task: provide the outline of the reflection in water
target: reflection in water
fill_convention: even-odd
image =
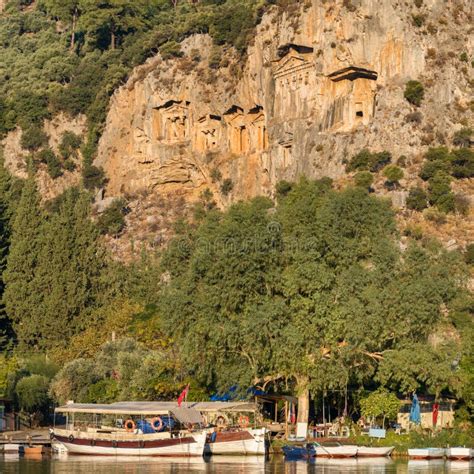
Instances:
[[[20,457],[16,454],[0,455],[0,474],[137,474],[160,473],[167,474],[190,473],[229,474],[327,474],[346,473],[369,474],[406,474],[410,473],[431,474],[439,474],[447,472],[464,473],[474,472],[474,464],[460,461],[446,462],[442,460],[424,461],[396,461],[384,458],[364,459],[314,459],[310,461],[299,461],[285,462],[282,456],[275,456],[266,461],[262,456],[215,456],[211,458],[174,458],[100,457],[56,455],[52,457]]]

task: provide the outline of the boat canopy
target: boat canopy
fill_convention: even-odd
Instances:
[[[250,402],[185,402],[179,407],[176,401],[152,402],[118,402],[110,404],[93,404],[71,403],[56,408],[55,413],[79,413],[98,414],[121,415],[139,415],[148,416],[167,415],[171,414],[179,421],[183,423],[203,423],[201,413],[206,412],[217,412],[221,411],[230,412],[255,412],[257,409],[257,404]]]

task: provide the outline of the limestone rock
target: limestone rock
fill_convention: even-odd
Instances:
[[[218,205],[225,206],[233,201],[259,195],[273,195],[275,184],[281,179],[294,180],[300,176],[341,178],[345,175],[344,161],[364,147],[379,151],[389,149],[396,159],[402,154],[412,159],[440,140],[450,136],[460,123],[472,120],[472,111],[466,105],[470,99],[469,84],[473,71],[464,72],[451,52],[473,48],[469,33],[470,1],[458,1],[456,7],[441,0],[425,1],[421,8],[390,0],[354,0],[349,9],[347,2],[314,0],[302,5],[298,16],[278,14],[276,7],[264,16],[243,64],[229,55],[229,64],[215,72],[208,68],[207,56],[213,41],[206,35],[195,35],[181,45],[185,57],[166,61],[157,56],[135,70],[127,84],[117,91],[112,100],[96,163],[104,168],[109,179],[107,194],[113,195],[149,192],[160,194],[183,192],[187,201],[197,200],[206,187],[211,190]],[[417,126],[404,118],[416,109],[403,98],[404,84],[411,79],[421,80],[425,85],[426,97],[421,107],[422,123]],[[420,28],[413,25],[412,15],[416,13],[425,14],[427,23]],[[220,190],[223,178],[233,182],[232,192],[225,197]],[[202,51],[200,64],[193,61],[191,51]],[[402,193],[392,198],[402,207],[406,196]]]

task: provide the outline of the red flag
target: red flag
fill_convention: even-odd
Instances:
[[[438,403],[434,403],[432,407],[432,418],[433,426],[436,427],[438,417],[439,409],[439,405]]]
[[[178,405],[180,408],[183,401],[187,396],[187,394],[189,390],[189,383],[184,390],[183,390],[179,396],[177,401]]]

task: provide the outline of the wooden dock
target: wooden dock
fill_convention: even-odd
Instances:
[[[0,451],[2,451],[5,444],[18,444],[26,446],[37,447],[42,446],[46,448],[51,446],[51,441],[48,430],[43,429],[41,430],[35,430],[19,431],[0,433]]]

